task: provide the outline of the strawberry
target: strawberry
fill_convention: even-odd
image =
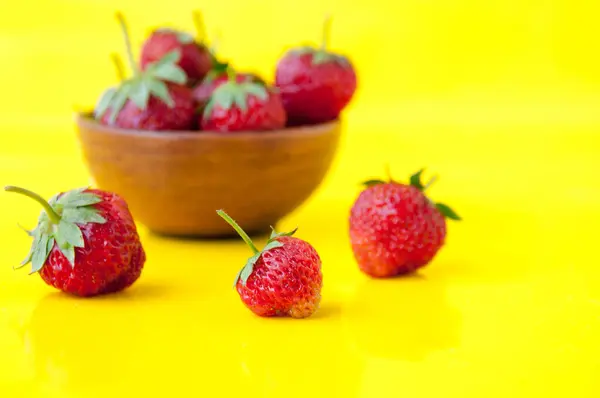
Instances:
[[[336,119],[353,97],[357,84],[357,79],[353,66],[347,57],[327,50],[328,34],[331,19],[327,17],[323,31],[323,41],[319,48],[307,46],[291,49],[279,60],[276,70],[275,86],[279,89],[288,117],[288,123],[293,125],[322,123]]]
[[[140,63],[143,70],[147,69],[150,65],[159,61],[166,55],[176,50],[180,52],[181,56],[177,63],[186,73],[188,80],[187,82],[190,86],[202,80],[212,68],[214,60],[210,51],[204,43],[204,26],[200,12],[194,12],[193,16],[198,38],[195,38],[191,35],[182,31],[166,28],[155,29],[146,40],[142,46],[140,57]]]
[[[135,75],[132,78],[122,81],[118,87],[109,89],[104,93],[95,109],[95,117],[102,123],[128,129],[155,130],[189,130],[193,128],[195,123],[195,105],[191,90],[183,85],[186,81],[185,72],[176,64],[182,55],[178,49],[167,54],[157,62],[149,64],[143,72],[138,69],[133,58],[126,25],[122,16],[117,14],[124,36],[130,63]]]
[[[200,122],[202,130],[225,132],[273,130],[285,127],[286,122],[286,114],[278,92],[272,88],[256,82],[239,82],[236,74],[231,72],[229,80],[215,89],[204,109]]]
[[[274,230],[264,248],[260,252],[249,237],[237,223],[223,211],[219,209],[218,214],[235,229],[252,250],[253,254],[235,278],[234,284],[243,303],[255,314],[262,317],[289,316],[295,318],[304,318],[313,314],[320,304],[322,283],[321,261],[317,252],[310,244],[305,241],[292,236],[296,231],[285,233],[278,233]]]
[[[44,209],[39,218],[37,227],[28,234],[33,237],[30,253],[17,269],[31,263],[31,273],[38,273],[47,284],[65,292],[79,296],[91,296],[121,291],[131,285],[140,277],[146,258],[133,218],[125,201],[116,194],[95,189],[80,188],[58,194],[47,202],[40,196],[23,188],[8,186],[4,190],[21,194],[33,199],[42,205]]]
[[[404,184],[391,180],[387,182],[376,180],[366,181],[367,188],[361,192],[352,207],[349,220],[349,232],[352,249],[360,269],[365,273],[374,277],[389,277],[412,272],[428,264],[444,244],[446,235],[446,218],[460,220],[459,216],[446,205],[433,202],[425,196],[425,189],[436,179],[432,179],[426,186],[421,184],[422,170],[410,177],[410,184]]]

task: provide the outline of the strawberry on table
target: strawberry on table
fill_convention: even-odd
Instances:
[[[182,55],[178,49],[164,55],[160,60],[148,65],[144,71],[140,71],[137,67],[133,58],[130,42],[125,22],[121,14],[117,14],[124,36],[130,64],[135,76],[121,82],[117,88],[111,88],[104,93],[95,109],[95,118],[108,125],[114,125],[121,128],[148,130],[189,130],[193,128],[195,123],[195,103],[190,89],[184,85],[186,81],[185,72],[176,64]]]
[[[327,44],[331,20],[328,16],[324,25],[322,45],[317,48],[308,46],[291,49],[277,63],[275,86],[279,89],[288,117],[288,124],[314,124],[335,120],[353,97],[357,84],[356,74],[350,60],[345,56],[328,51]]]
[[[280,97],[277,91],[270,87],[258,82],[239,81],[236,74],[230,70],[228,81],[218,86],[214,91],[204,109],[200,122],[202,130],[223,132],[256,131],[272,130],[285,127],[286,121],[286,114]]]
[[[446,218],[460,220],[459,216],[447,206],[441,203],[434,203],[425,195],[425,191],[435,178],[424,186],[421,182],[422,170],[411,176],[409,185],[393,181],[372,180],[365,183],[367,187],[360,193],[351,210],[349,221],[349,232],[352,249],[360,269],[365,273],[374,277],[389,277],[412,272],[428,264],[444,244],[446,235]]]
[[[19,268],[31,263],[31,273],[38,273],[47,284],[65,292],[79,296],[92,296],[120,291],[132,285],[141,274],[146,258],[133,218],[125,201],[116,194],[95,189],[81,188],[58,194],[48,202],[35,193],[19,187],[7,186],[4,190],[24,195],[36,201],[44,207],[39,219],[37,227],[28,233],[33,239],[30,252]]]
[[[151,64],[160,60],[166,55],[176,50],[182,55],[176,62],[185,72],[188,79],[187,84],[191,86],[202,80],[212,68],[214,59],[209,49],[204,43],[205,35],[204,25],[200,12],[194,12],[193,14],[197,37],[195,38],[191,35],[185,32],[173,29],[165,28],[155,29],[146,40],[142,46],[140,58],[140,63],[143,71]]]
[[[307,242],[292,236],[297,230],[287,233],[278,233],[274,230],[264,248],[260,252],[250,238],[236,222],[223,211],[219,209],[218,214],[233,227],[252,250],[253,254],[235,278],[234,284],[243,303],[255,314],[263,317],[288,316],[295,318],[303,318],[311,316],[317,309],[320,303],[322,283],[321,260],[315,249]]]

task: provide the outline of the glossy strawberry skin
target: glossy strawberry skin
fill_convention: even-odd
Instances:
[[[235,105],[229,108],[224,108],[219,105],[215,105],[209,115],[200,117],[200,123],[203,130],[213,131],[225,133],[232,133],[242,131],[262,131],[279,129],[285,127],[287,118],[285,110],[282,103],[281,98],[277,92],[269,89],[268,98],[264,101],[253,95],[248,95],[247,100],[247,109],[244,111]]]
[[[296,318],[303,318],[312,315],[317,309],[320,303],[323,279],[321,269],[321,260],[315,249],[309,243],[294,237],[284,236],[275,239],[284,245],[283,246],[263,252],[255,265],[252,273],[244,285],[240,279],[237,283],[236,288],[243,303],[255,314],[263,317],[290,316]]]
[[[160,131],[190,130],[194,129],[196,116],[195,102],[193,98],[191,89],[185,86],[171,83],[167,83],[168,91],[175,105],[171,108],[162,100],[153,96],[150,97],[146,109],[142,110],[132,101],[128,100],[119,113],[114,124],[117,128]],[[112,110],[110,108],[101,116],[101,122],[108,125]]]
[[[314,53],[300,53],[290,50],[277,64],[275,86],[279,89],[288,117],[288,124],[294,125],[323,123],[337,119],[342,110],[346,107],[352,98],[356,89],[357,83],[355,71],[349,63],[345,64],[331,60],[321,63],[313,64]]]
[[[106,223],[90,223],[83,225],[79,225],[83,234],[85,247],[75,249],[75,267],[71,265],[55,243],[44,265],[39,273],[44,282],[58,289],[71,294],[84,297],[116,292],[120,291],[132,285],[140,276],[146,259],[146,255],[139,238],[135,223],[125,201],[117,195],[94,189],[90,189],[85,191],[98,195],[103,201],[93,206],[99,210],[99,214],[106,219]]]
[[[446,233],[446,222],[444,216],[425,196],[419,189],[413,186],[393,182],[374,185],[361,192],[351,209],[349,221],[349,234],[353,252],[360,269],[369,276],[382,278],[410,273],[428,264],[444,244]]]
[[[155,31],[146,39],[142,47],[140,57],[140,63],[142,70],[149,64],[157,61],[171,51],[179,49],[181,53],[181,57],[178,63],[180,67],[184,70],[188,78],[188,84],[192,85],[203,79],[212,68],[212,58],[207,48],[194,42],[188,43],[181,43],[176,32],[164,31]]]

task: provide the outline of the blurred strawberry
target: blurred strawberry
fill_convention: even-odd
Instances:
[[[148,65],[144,71],[138,70],[133,57],[127,28],[122,14],[116,14],[123,32],[130,64],[135,76],[121,82],[117,88],[111,88],[104,93],[95,109],[95,117],[103,123],[129,129],[152,130],[189,130],[193,128],[195,121],[195,105],[191,90],[183,85],[186,81],[185,73],[177,64],[181,57],[180,50],[175,50],[166,54],[158,61]]]
[[[331,18],[327,18],[324,25],[322,45],[318,48],[308,46],[291,49],[280,59],[277,65],[275,86],[279,89],[288,117],[288,123],[293,125],[322,123],[336,119],[342,110],[347,106],[354,94],[357,83],[355,71],[351,63],[347,57],[328,51],[327,46]]]
[[[204,109],[200,122],[202,130],[225,132],[252,131],[259,131],[279,129],[284,127],[286,123],[286,114],[278,92],[272,88],[256,82],[239,82],[236,73],[231,73],[228,81],[219,85],[214,91]]]
[[[187,84],[191,86],[202,80],[212,68],[214,60],[209,49],[204,43],[205,35],[204,25],[200,12],[194,12],[193,15],[197,33],[196,38],[185,32],[173,29],[165,28],[159,28],[154,30],[146,40],[143,45],[141,51],[140,60],[141,68],[144,70],[150,65],[159,61],[166,55],[177,50],[181,55],[177,63],[185,72],[187,76]]]

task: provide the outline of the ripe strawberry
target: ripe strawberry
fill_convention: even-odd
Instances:
[[[342,110],[347,106],[354,94],[357,84],[356,74],[350,60],[344,56],[327,51],[327,41],[330,21],[328,17],[325,22],[322,45],[318,48],[305,46],[289,50],[277,64],[275,85],[280,91],[290,124],[312,124],[326,122],[336,119]]]
[[[120,291],[130,286],[139,278],[146,259],[145,252],[141,244],[134,221],[125,201],[116,194],[94,189],[81,188],[58,194],[48,202],[38,195],[22,188],[9,186],[4,190],[22,194],[40,203],[44,209],[39,218],[37,227],[29,233],[33,238],[33,243],[29,254],[18,268],[32,263],[31,273],[38,272],[47,284],[65,292],[80,296],[92,296]]]
[[[159,61],[167,54],[177,50],[181,53],[181,57],[177,62],[178,66],[184,70],[188,79],[187,83],[191,86],[202,80],[212,68],[214,60],[210,51],[204,43],[204,25],[200,13],[196,12],[193,14],[198,38],[194,38],[193,36],[185,32],[167,28],[163,28],[155,29],[146,40],[142,46],[140,57],[140,63],[143,71],[151,64]]]
[[[278,93],[270,87],[254,82],[245,82],[239,83],[235,74],[232,74],[227,82],[222,84],[214,91],[205,107],[200,121],[202,129],[221,132],[255,131],[272,130],[282,128],[286,125],[286,113]]]
[[[288,316],[295,318],[303,318],[312,315],[320,305],[322,282],[321,261],[315,249],[307,242],[292,236],[297,230],[287,233],[276,233],[274,229],[265,247],[260,252],[255,246],[249,237],[234,220],[220,209],[217,213],[235,229],[252,250],[253,254],[235,278],[234,284],[243,303],[255,314],[263,317]]]
[[[183,85],[186,80],[185,72],[176,65],[181,55],[178,49],[169,53],[157,62],[148,65],[142,73],[137,67],[133,58],[125,21],[121,15],[117,14],[124,35],[130,63],[134,71],[133,77],[120,83],[118,87],[107,90],[101,98],[95,110],[95,117],[102,123],[128,129],[158,130],[189,130],[194,127],[195,119],[195,104],[190,89]]]
[[[428,264],[444,244],[446,233],[446,225],[445,218],[460,220],[459,216],[446,205],[439,203],[434,203],[425,196],[424,191],[434,180],[424,186],[421,183],[422,170],[411,176],[409,185],[391,181],[372,180],[365,183],[367,187],[358,197],[351,210],[349,221],[349,232],[352,249],[360,269],[365,273],[374,277],[389,277],[412,272]]]

